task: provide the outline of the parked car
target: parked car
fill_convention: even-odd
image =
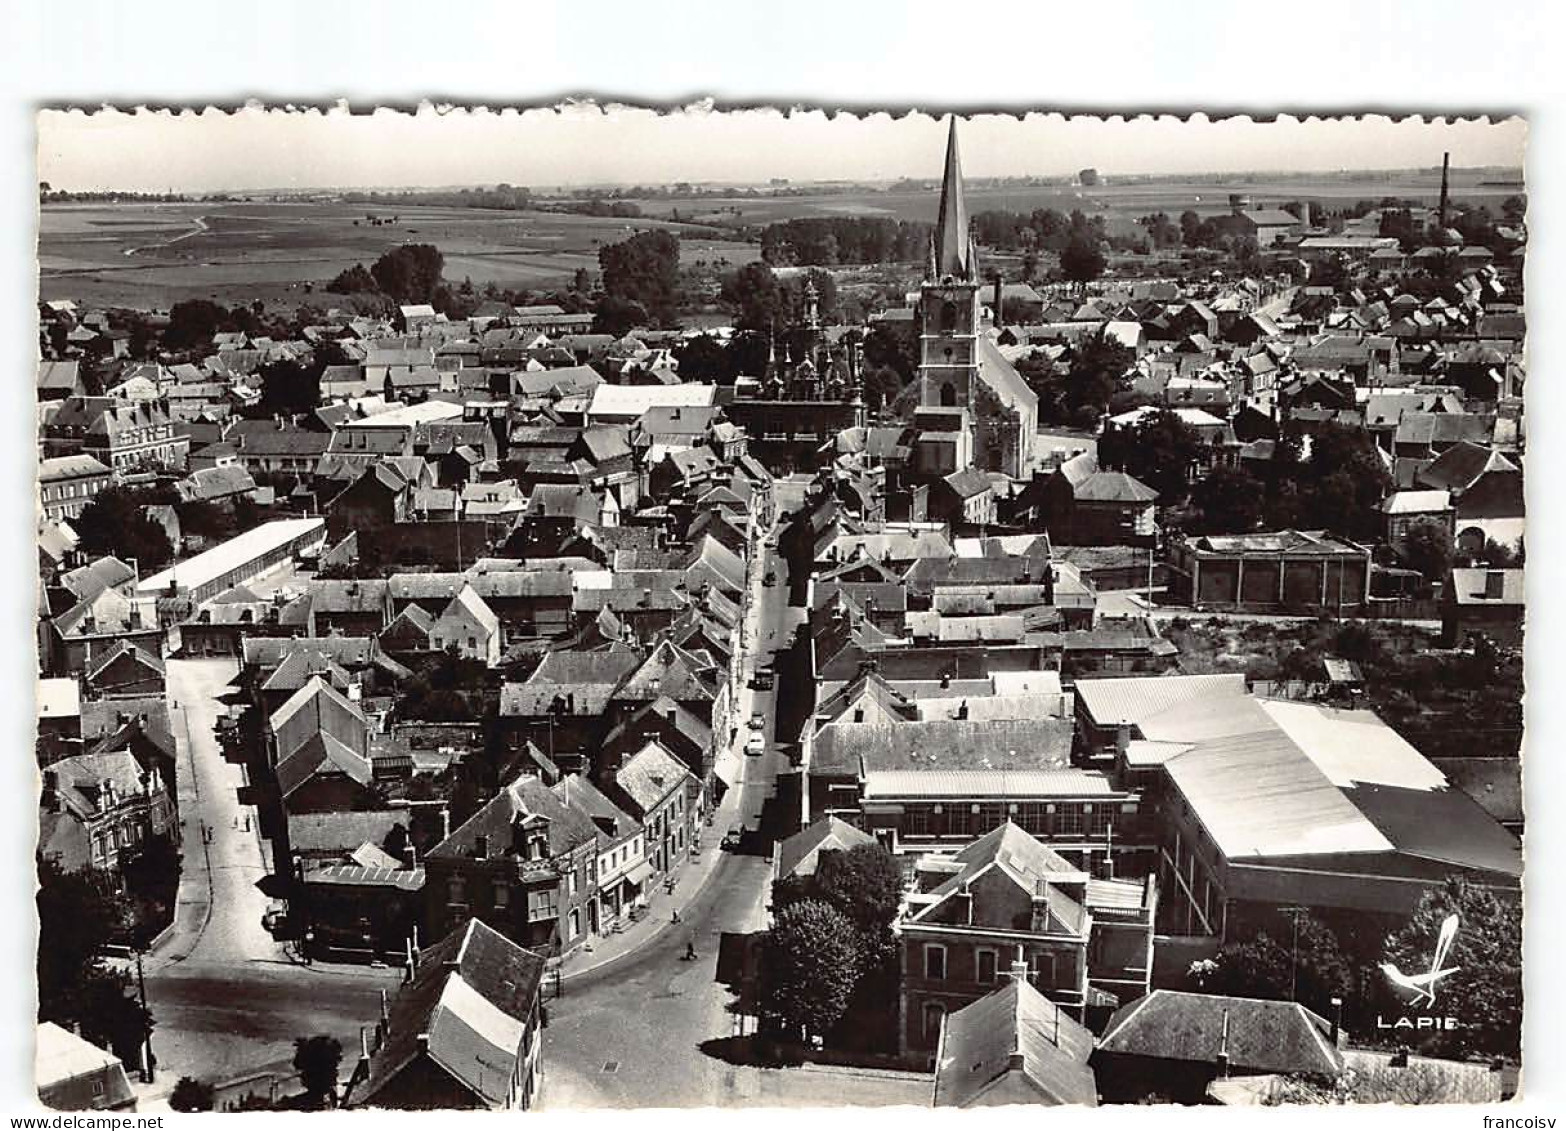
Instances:
[[[749,725],[752,730],[760,732],[764,730],[765,726],[765,717],[759,712],[753,714],[749,721]]]
[[[747,740],[745,746],[745,754],[752,756],[756,756],[765,752],[766,744],[764,737],[758,733],[753,733]]]
[[[774,675],[770,669],[759,669],[752,676],[750,683],[751,688],[757,690],[771,690],[774,684]]]

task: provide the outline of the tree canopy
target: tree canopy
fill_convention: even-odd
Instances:
[[[167,563],[173,557],[173,549],[162,527],[146,517],[141,508],[145,504],[161,500],[150,497],[146,493],[122,487],[110,487],[98,493],[84,508],[73,524],[80,538],[80,548],[93,557],[111,554],[122,559],[134,559],[144,575]]]
[[[1255,529],[1265,509],[1265,485],[1244,468],[1216,467],[1192,489],[1192,501],[1200,510],[1198,533],[1225,534],[1246,533]]]
[[[1098,241],[1094,236],[1086,233],[1074,233],[1060,254],[1061,271],[1069,281],[1082,285],[1092,282],[1102,275],[1108,263]]]
[[[794,1036],[826,1035],[843,1019],[860,973],[862,959],[859,933],[850,919],[830,904],[816,900],[803,900],[781,909],[763,942],[761,1008],[763,1020],[769,1028]]]
[[[40,862],[37,901],[39,936],[37,967],[40,1018],[68,1028],[78,1024],[85,1039],[113,1050],[128,1064],[139,1064],[141,1047],[153,1026],[153,1018],[130,993],[128,976],[102,964],[107,944],[125,937],[129,911],[107,874],[85,871],[66,872],[50,860]]]
[[[1458,1029],[1433,1031],[1428,1040],[1439,1055],[1481,1054],[1515,1056],[1520,1052],[1522,1009],[1522,919],[1520,903],[1454,877],[1423,895],[1408,925],[1386,939],[1385,960],[1406,972],[1427,969],[1445,918],[1457,914],[1459,927],[1445,961],[1455,971],[1440,982],[1438,1007],[1442,1015],[1458,1019]]]
[[[1123,470],[1158,491],[1165,505],[1184,499],[1188,490],[1188,473],[1200,453],[1200,443],[1196,433],[1171,410],[1163,409],[1146,417],[1135,425],[1108,425],[1099,440],[1098,457],[1101,466]]]
[[[677,237],[669,231],[655,230],[637,233],[625,240],[600,247],[599,258],[604,296],[598,312],[603,317],[604,303],[612,300],[639,304],[646,312],[648,318],[661,325],[670,322],[674,317],[678,298],[680,245]]]
[[[306,1095],[313,1103],[335,1102],[339,1068],[343,1053],[342,1043],[336,1038],[325,1034],[295,1039],[295,1052],[292,1063],[298,1073]]]
[[[382,255],[368,271],[381,291],[399,304],[430,303],[442,281],[444,259],[437,247],[427,244],[410,244],[392,248]]]

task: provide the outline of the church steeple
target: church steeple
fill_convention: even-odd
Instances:
[[[950,277],[961,280],[974,279],[975,262],[963,190],[957,132],[957,115],[950,118],[949,137],[936,226],[933,242],[934,279]]]

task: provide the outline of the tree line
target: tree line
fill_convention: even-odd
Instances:
[[[823,218],[795,218],[767,225],[759,234],[762,259],[771,266],[808,266],[861,265],[924,260],[928,254],[932,225],[923,222],[859,216]]]

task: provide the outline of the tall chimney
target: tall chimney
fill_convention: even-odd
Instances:
[[[1447,218],[1449,193],[1449,175],[1450,153],[1446,151],[1443,155],[1442,175],[1438,211],[1438,224],[1443,233],[1445,231]]]
[[[997,329],[1003,325],[1002,302],[1003,288],[1001,275],[998,271],[993,278],[993,287],[994,299],[992,323]]]

